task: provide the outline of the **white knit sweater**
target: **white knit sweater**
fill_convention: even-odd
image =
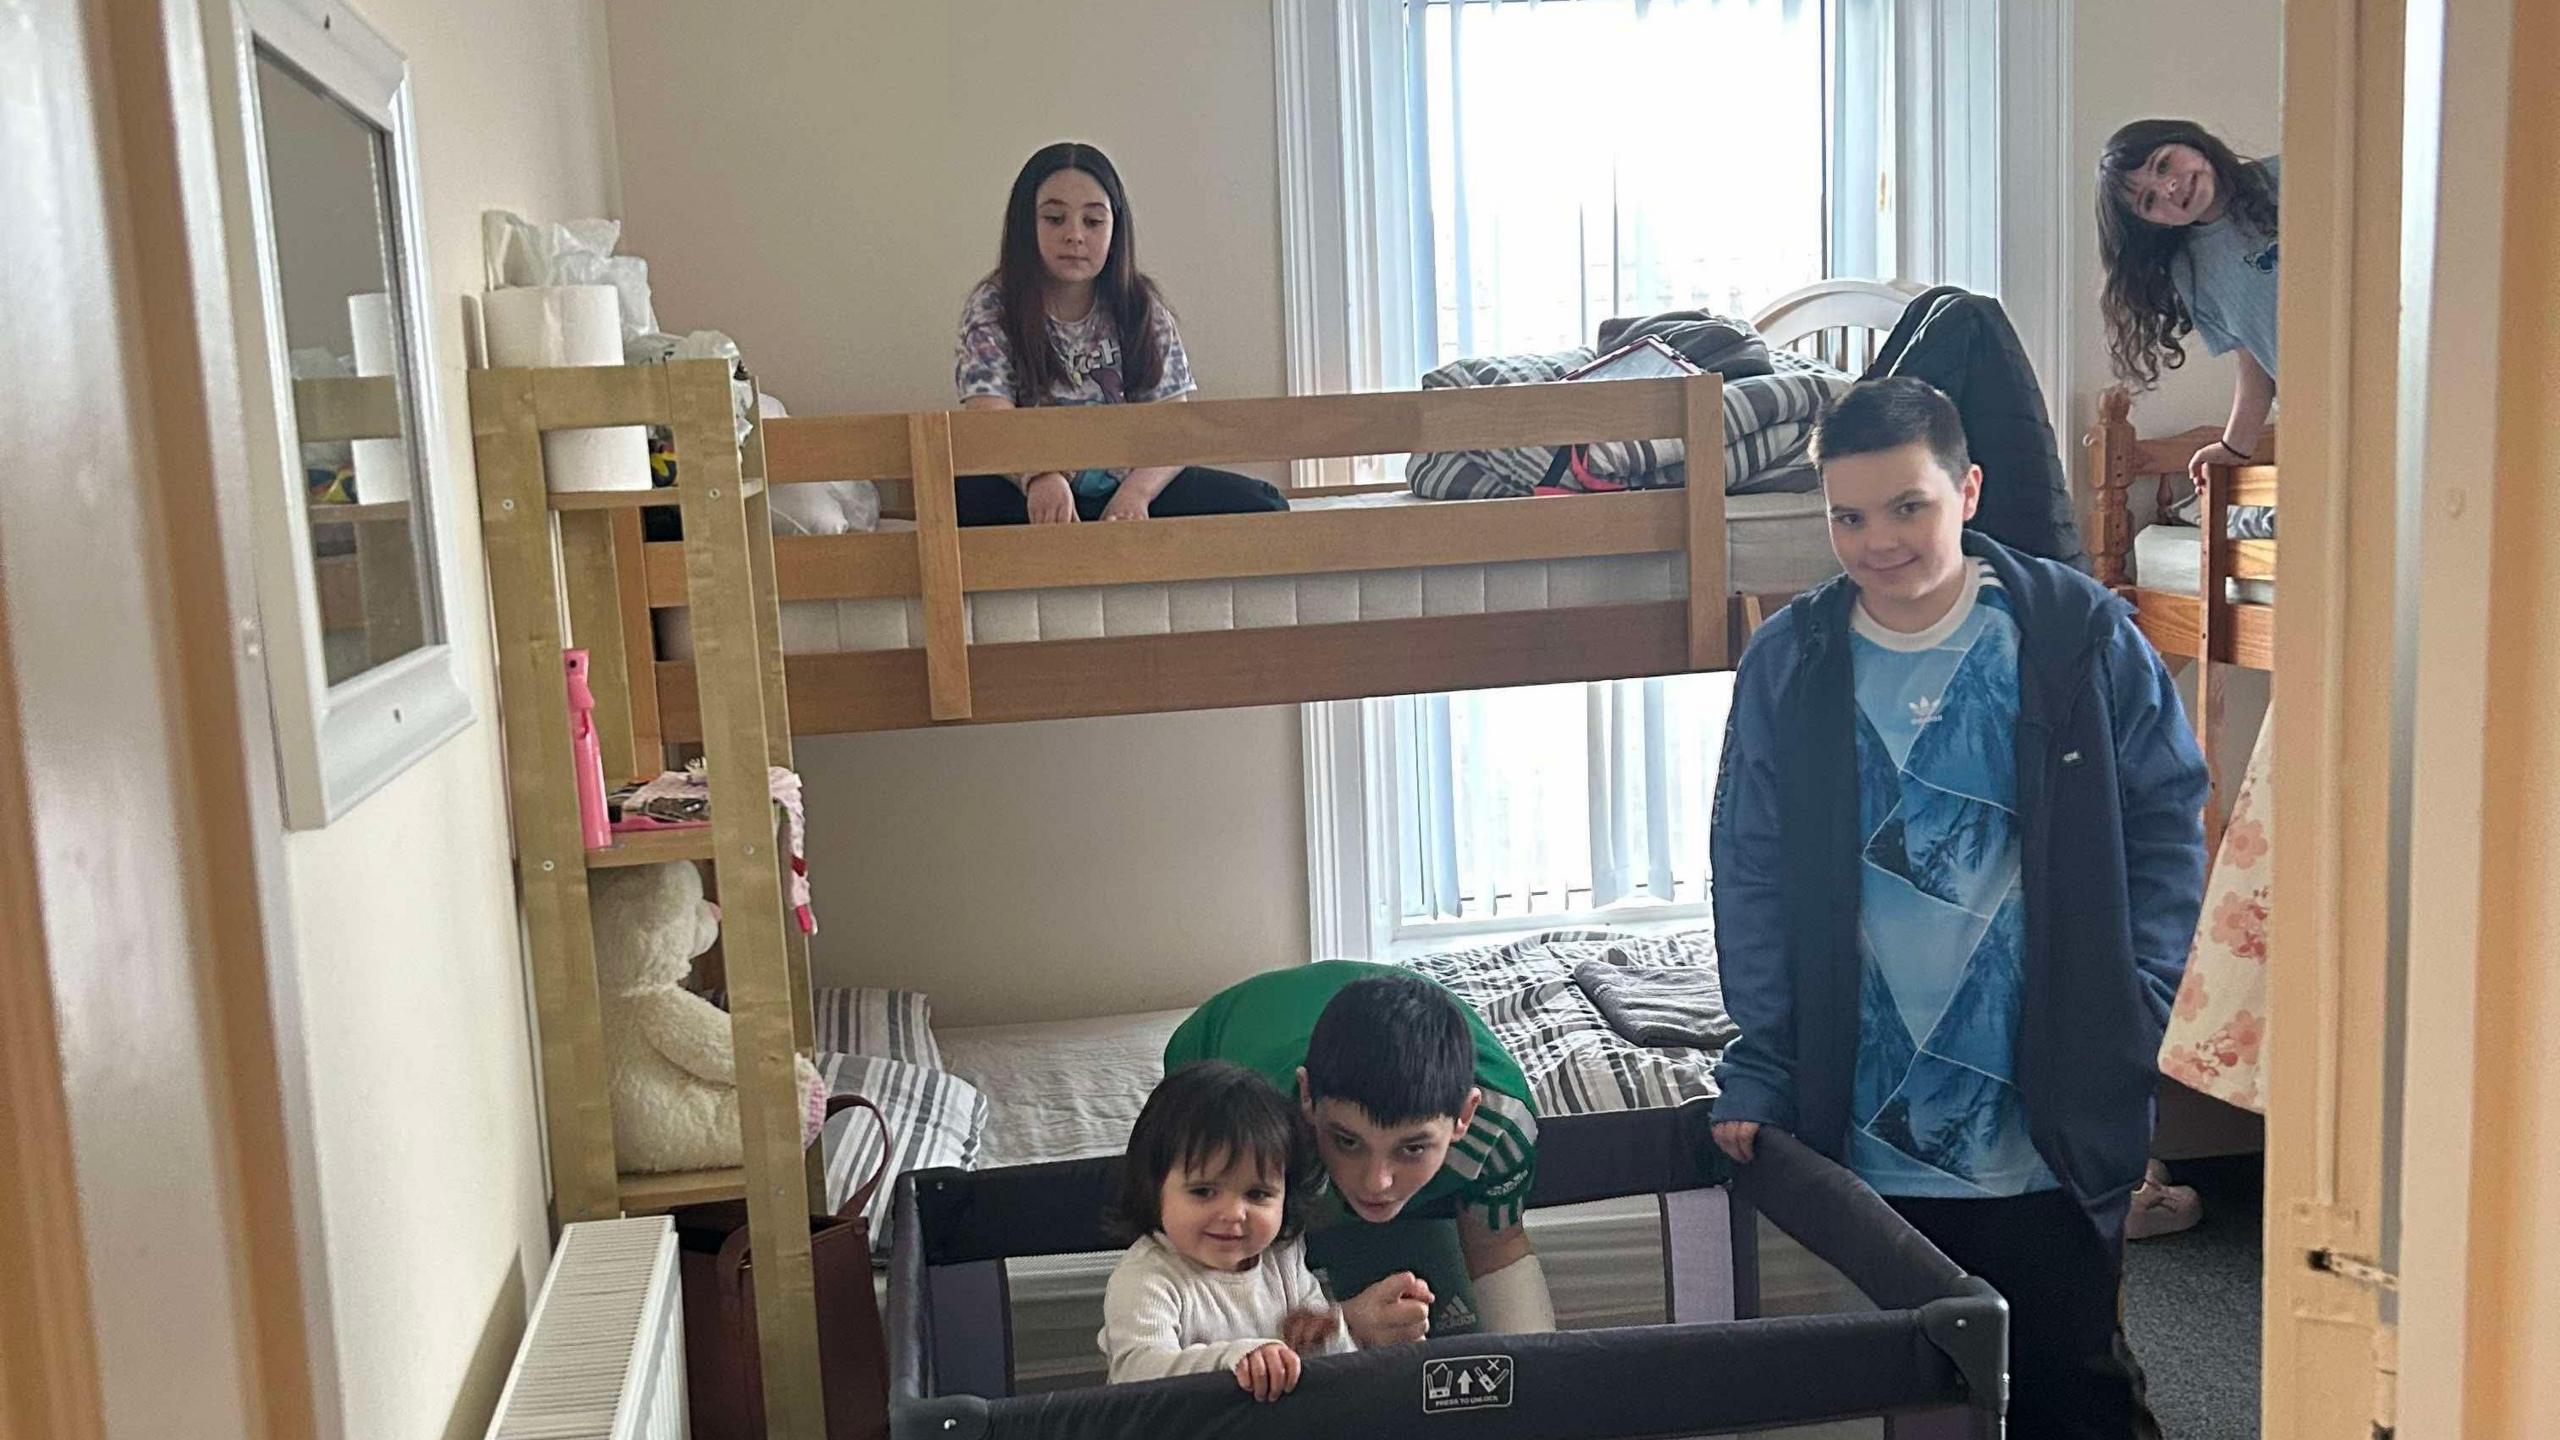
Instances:
[[[1104,1325],[1097,1338],[1113,1383],[1228,1370],[1254,1350],[1279,1338],[1286,1317],[1299,1310],[1327,1310],[1332,1306],[1306,1265],[1302,1239],[1273,1246],[1251,1270],[1217,1271],[1188,1260],[1156,1234],[1132,1244],[1115,1269],[1105,1289]],[[1315,1353],[1343,1353],[1352,1347],[1339,1322],[1331,1339]]]

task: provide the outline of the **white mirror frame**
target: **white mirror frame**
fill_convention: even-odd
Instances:
[[[295,830],[325,827],[475,719],[452,643],[448,487],[439,456],[443,434],[427,296],[432,292],[423,238],[408,64],[404,55],[350,9],[321,0],[232,0],[232,55],[209,66],[218,112],[216,134],[230,277],[252,465],[260,619],[287,825]],[[391,196],[390,261],[400,294],[403,362],[407,371],[408,430],[424,544],[422,603],[437,615],[443,638],[330,686],[325,677],[319,597],[305,497],[256,74],[261,45],[302,72],[344,106],[385,133]]]

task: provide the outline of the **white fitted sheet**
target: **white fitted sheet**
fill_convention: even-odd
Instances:
[[[2132,564],[2135,583],[2142,588],[2192,595],[2200,593],[2202,566],[2201,530],[2193,526],[2155,523],[2136,532]],[[2271,580],[2229,580],[2228,597],[2238,604],[2273,604],[2275,587]]]
[[[982,593],[967,596],[968,634],[974,644],[1222,631],[1451,615],[1522,612],[1673,600],[1686,596],[1686,567],[1678,551],[1647,554],[1368,571]],[[1837,574],[1820,494],[1735,495],[1727,498],[1728,577],[1735,592],[1791,594]],[[914,649],[923,645],[924,627],[919,598],[784,602],[780,609],[785,654]],[[1299,501],[1298,509],[1371,508],[1441,504],[1400,493]],[[689,613],[678,609],[662,616],[662,637],[669,658],[690,659]]]

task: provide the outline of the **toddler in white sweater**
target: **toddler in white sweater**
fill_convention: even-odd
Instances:
[[[1224,1370],[1258,1400],[1273,1401],[1297,1385],[1301,1356],[1350,1350],[1340,1315],[1307,1268],[1301,1234],[1321,1173],[1311,1133],[1300,1110],[1257,1073],[1231,1063],[1204,1060],[1172,1071],[1151,1095],[1132,1129],[1115,1218],[1136,1239],[1107,1283],[1100,1341],[1113,1383]]]

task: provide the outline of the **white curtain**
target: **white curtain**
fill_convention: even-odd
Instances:
[[[1405,139],[1418,161],[1404,168],[1431,262],[1421,353],[1431,366],[1455,357],[1589,346],[1602,319],[1693,307],[1740,314],[1824,274],[1825,65],[1821,0],[1406,0],[1406,72],[1415,86]]]
[[[1403,918],[1407,923],[1590,911],[1633,901],[1701,903],[1708,872],[1708,822],[1732,676],[1718,673],[1375,701],[1388,709]]]
[[[1602,319],[1693,307],[1738,316],[1825,274],[1825,52],[1820,0],[1404,0],[1407,144],[1416,261],[1427,255],[1431,304],[1417,307],[1416,371],[1456,357],[1593,346]],[[1730,675],[1701,675],[1385,700],[1403,922],[1585,912],[1630,902],[1697,903],[1704,899],[1713,775],[1730,693]]]

